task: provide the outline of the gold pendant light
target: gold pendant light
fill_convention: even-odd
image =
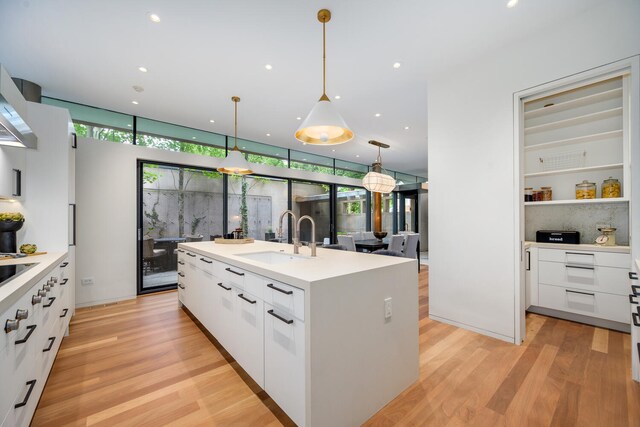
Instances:
[[[325,8],[319,11],[317,16],[323,27],[323,93],[318,102],[295,133],[295,138],[302,142],[309,144],[322,145],[333,145],[345,143],[353,139],[354,134],[347,126],[345,122],[337,111],[336,111],[326,93],[326,48],[325,25],[331,18],[331,12]]]
[[[237,103],[241,100],[236,95],[231,98],[234,103],[234,146],[218,169],[219,172],[227,174],[241,175],[245,175],[253,173],[248,161],[247,161],[242,153],[237,146]]]

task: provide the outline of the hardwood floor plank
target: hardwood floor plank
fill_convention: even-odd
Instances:
[[[527,338],[521,347],[428,319],[428,270],[423,269],[419,276],[420,310],[419,337],[420,379],[366,422],[365,426],[518,426],[522,425],[589,426],[640,426],[640,385],[630,379],[630,340],[628,335],[534,314],[527,314]],[[203,333],[185,311],[178,308],[176,292],[168,292],[99,307],[78,309],[71,326],[71,335],[64,339],[32,422],[32,426],[163,426],[292,426],[292,422],[269,396],[255,384],[222,347]]]

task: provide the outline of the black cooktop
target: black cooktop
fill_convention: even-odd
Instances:
[[[0,266],[0,286],[2,286],[9,282],[9,281],[35,265],[35,263],[29,263],[31,264],[26,264],[4,265]]]

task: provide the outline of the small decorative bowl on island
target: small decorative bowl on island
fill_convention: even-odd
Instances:
[[[35,253],[37,251],[37,247],[35,244],[25,243],[20,246],[19,251],[24,254],[28,254],[27,255]]]

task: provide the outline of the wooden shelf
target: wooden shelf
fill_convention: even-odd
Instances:
[[[551,130],[569,126],[577,124],[584,123],[600,119],[611,117],[622,114],[623,108],[621,107],[611,109],[587,114],[571,118],[538,125],[527,127],[524,130],[525,134],[547,130]]]
[[[527,118],[533,118],[570,109],[590,104],[591,103],[607,100],[614,99],[622,96],[622,87],[598,93],[585,96],[571,100],[558,103],[548,107],[542,107],[525,112],[524,115]]]
[[[532,173],[525,174],[524,177],[527,178],[542,176],[566,174],[583,172],[603,170],[610,169],[618,169],[623,167],[623,163],[617,163],[613,164],[593,166],[590,166],[577,168],[556,170],[551,171],[547,171]]]
[[[544,201],[532,202],[524,202],[524,206],[537,206],[560,205],[583,204],[598,204],[629,202],[629,199],[625,197],[621,197],[617,198],[607,198],[585,199],[575,200],[577,199],[559,200]]]
[[[528,146],[525,147],[525,151],[534,151],[534,150],[550,148],[580,143],[584,143],[608,138],[621,137],[623,136],[623,132],[620,128],[620,130],[616,130],[605,132],[577,137],[559,140],[551,141],[544,143],[537,144]]]

